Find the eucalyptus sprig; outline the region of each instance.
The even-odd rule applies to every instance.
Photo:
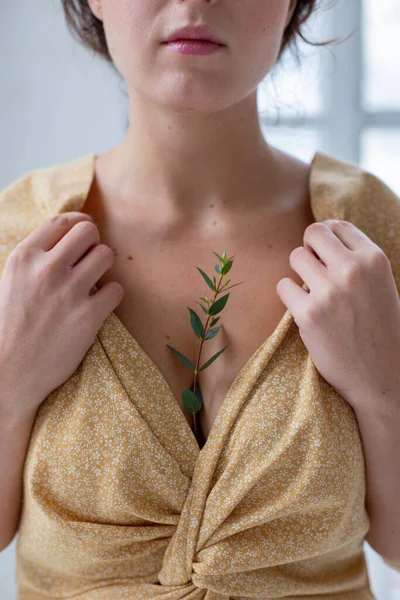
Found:
[[[200,341],[199,350],[195,366],[186,356],[168,344],[167,345],[179,358],[186,368],[194,373],[194,379],[191,389],[185,388],[182,392],[182,396],[183,404],[186,410],[194,416],[201,408],[203,400],[200,388],[197,384],[197,375],[213,363],[225,350],[229,344],[222,348],[201,366],[199,366],[201,353],[204,342],[213,338],[217,335],[221,325],[214,327],[221,317],[214,317],[223,310],[229,298],[229,293],[217,299],[218,295],[244,282],[242,282],[226,287],[230,283],[230,279],[222,284],[223,277],[228,274],[233,264],[233,256],[227,259],[225,250],[221,256],[214,252],[221,264],[215,264],[215,272],[220,275],[218,285],[214,274],[212,280],[202,269],[196,267],[209,287],[215,295],[211,301],[207,296],[200,298],[206,303],[204,304],[197,302],[207,316],[206,324],[204,326],[201,320],[197,313],[188,306],[192,328],[196,336]],[[196,424],[196,420],[194,417],[194,432],[197,437]]]

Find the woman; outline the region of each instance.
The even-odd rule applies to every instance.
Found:
[[[400,235],[400,200],[383,182],[354,165],[317,152],[310,165],[274,148],[261,135],[255,90],[316,8],[316,1],[134,0],[62,0],[66,16],[85,44],[112,62],[129,85],[130,128],[122,142],[101,156],[94,153],[69,163],[27,173],[3,191],[0,201],[3,276],[0,289],[3,436],[9,457],[4,469],[4,548],[19,530],[17,580],[20,600],[52,598],[106,599],[299,598],[354,600],[373,599],[363,552],[364,538],[380,549],[392,522],[378,516],[396,497],[386,484],[396,465],[374,459],[371,442],[372,414],[379,425],[381,447],[394,452],[399,420],[396,351],[400,346]],[[229,343],[227,350],[208,368],[196,374],[203,400],[196,424],[182,403],[182,389],[191,387],[193,376],[169,349],[171,345],[195,362],[200,344],[188,323],[186,307],[208,291],[195,266],[214,268],[214,253],[225,250],[236,257],[230,275],[243,283],[231,292],[219,334],[202,345],[201,364]],[[373,406],[384,382],[390,391],[376,410]],[[388,562],[396,556],[396,539],[382,553]],[[175,30],[198,25],[197,42],[186,41],[197,32]],[[372,337],[371,322],[381,326],[378,337]],[[390,319],[390,332],[382,333],[384,320]],[[15,484],[23,473],[23,491]]]

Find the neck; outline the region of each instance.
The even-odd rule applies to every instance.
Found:
[[[249,203],[264,205],[268,200],[264,191],[270,190],[271,203],[277,195],[279,185],[278,174],[279,153],[266,142],[260,129],[255,93],[236,105],[219,113],[205,114],[193,114],[169,110],[154,104],[133,93],[130,97],[130,125],[124,140],[108,154],[109,186],[127,208],[134,200],[135,207],[149,207],[171,220],[177,217],[190,221],[209,210],[211,205],[215,213],[224,214],[251,210]]]

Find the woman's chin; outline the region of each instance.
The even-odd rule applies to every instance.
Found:
[[[216,92],[214,95],[209,93],[206,94],[202,91],[196,95],[192,92],[182,91],[175,89],[152,96],[152,101],[161,105],[167,109],[183,113],[197,113],[206,115],[215,113],[225,109],[229,106],[229,102],[223,102],[220,93]]]

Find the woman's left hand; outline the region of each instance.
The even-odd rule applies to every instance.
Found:
[[[351,222],[329,219],[308,226],[304,234],[304,245],[295,249],[290,255],[290,264],[308,286],[309,292],[302,288],[290,278],[281,279],[277,285],[277,293],[294,317],[301,337],[310,354],[316,368],[325,379],[353,408],[356,412],[373,410],[387,398],[390,402],[396,401],[400,410],[400,300],[389,260],[382,249]]]

